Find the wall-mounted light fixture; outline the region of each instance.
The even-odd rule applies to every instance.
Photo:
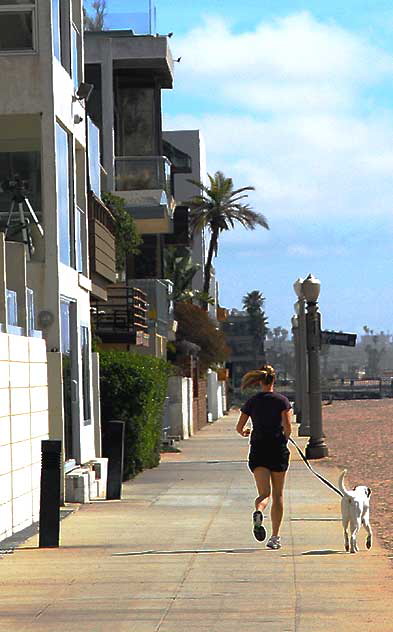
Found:
[[[87,102],[94,88],[93,84],[86,83],[82,82],[79,86],[75,96],[73,100],[84,100]]]
[[[38,317],[38,323],[41,328],[45,329],[49,327],[53,324],[54,320],[54,316],[52,312],[48,310],[43,310],[39,312]]]

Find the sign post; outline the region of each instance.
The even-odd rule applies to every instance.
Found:
[[[340,346],[346,346],[355,347],[356,345],[357,334],[351,333],[340,332],[325,330],[321,332],[321,344],[335,345]]]

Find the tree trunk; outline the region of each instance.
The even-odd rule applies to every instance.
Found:
[[[203,292],[207,295],[209,295],[212,261],[214,252],[216,249],[218,238],[218,230],[213,230],[210,241],[207,258],[205,266],[204,275],[204,281]],[[203,301],[203,308],[207,311],[208,307],[208,303]]]

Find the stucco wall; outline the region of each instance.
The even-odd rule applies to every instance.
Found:
[[[41,441],[48,438],[48,403],[46,345],[44,340],[11,335],[0,333],[0,539],[7,537],[37,521],[39,516]]]

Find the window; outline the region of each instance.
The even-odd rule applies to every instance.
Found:
[[[80,36],[77,30],[73,24],[71,35],[71,74],[75,91],[77,91],[79,87],[80,80],[79,79],[79,58],[80,40]]]
[[[115,140],[117,156],[153,156],[157,154],[158,132],[158,119],[156,118],[157,96],[155,88],[151,86],[134,85],[134,77],[130,78],[130,72],[120,70],[114,74],[115,120]]]
[[[56,127],[56,171],[57,193],[57,204],[59,239],[59,258],[62,263],[69,266],[74,266],[75,258],[75,249],[73,245],[74,223],[72,179],[73,170],[72,168],[72,158],[69,135],[57,122]]]
[[[85,64],[84,73],[85,71],[85,81],[93,85],[94,88],[88,101],[87,106],[88,114],[99,128],[102,132],[102,81],[101,64]]]
[[[98,198],[101,198],[100,167],[100,131],[88,116],[88,157],[89,179],[90,188]]]
[[[27,315],[28,327],[28,335],[30,335],[36,330],[35,323],[35,317],[34,296],[34,292],[31,288],[26,288]]]
[[[35,2],[19,0],[0,0],[0,52],[22,52],[35,50]]]
[[[8,325],[13,326],[18,326],[18,321],[17,298],[17,294],[15,290],[6,290],[7,314],[7,319]]]
[[[91,412],[90,389],[90,360],[89,337],[89,329],[85,326],[81,326],[81,342],[82,364],[82,378],[83,400],[83,411],[84,425],[89,425],[91,422]]]
[[[52,25],[53,47],[53,53],[56,58],[61,62],[61,42],[60,19],[60,0],[52,0]]]
[[[40,222],[42,221],[41,204],[41,156],[39,151],[30,151],[4,152],[0,150],[0,230],[4,230],[5,225],[11,206],[14,193],[12,188],[16,175],[20,178],[27,192],[28,199]],[[15,213],[12,219],[18,221],[17,217],[18,213],[16,208]],[[16,239],[18,233],[12,232],[13,239]]]
[[[87,239],[86,218],[86,214],[81,208],[77,207],[76,214],[75,236],[76,244],[76,267],[77,271],[82,273],[87,277],[87,256],[86,252],[87,248]]]

